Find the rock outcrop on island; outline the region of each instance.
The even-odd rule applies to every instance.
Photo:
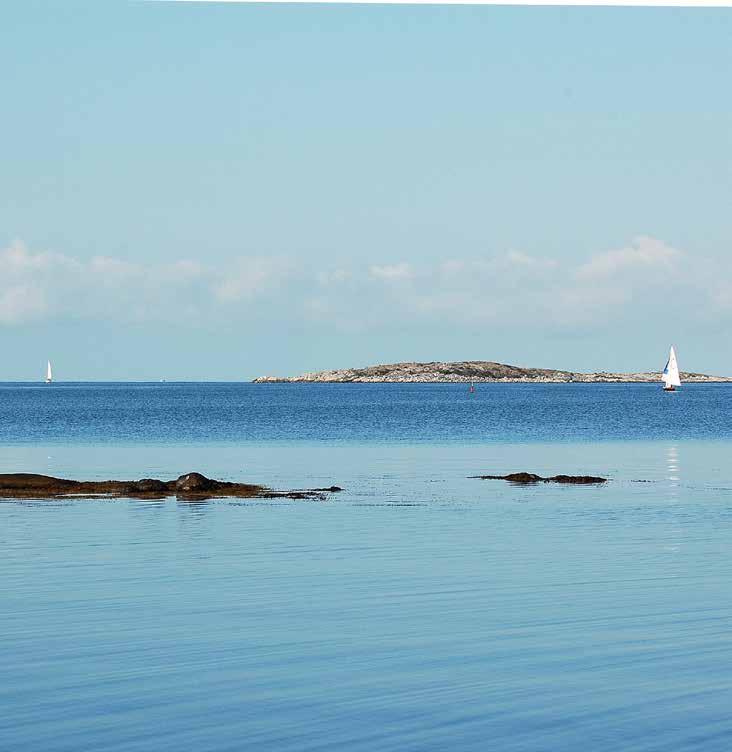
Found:
[[[57,498],[162,498],[169,496],[192,500],[229,497],[242,498],[283,498],[324,500],[327,493],[343,490],[338,487],[285,491],[276,491],[260,485],[228,482],[211,479],[197,472],[190,472],[170,481],[146,478],[134,481],[79,481],[27,473],[0,474],[0,498],[36,499]]]
[[[660,382],[660,372],[615,373],[607,372],[586,373],[549,369],[520,367],[488,361],[461,361],[457,362],[430,362],[426,363],[408,362],[373,366],[362,368],[320,371],[292,377],[265,376],[254,379],[254,383],[281,383],[310,382],[343,383],[355,382],[368,383],[390,382],[401,383],[443,383],[494,382],[565,383]],[[690,372],[681,372],[681,381],[687,383],[732,382],[732,377],[722,377]]]

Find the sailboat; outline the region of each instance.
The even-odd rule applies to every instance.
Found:
[[[471,381],[470,384],[468,392],[471,394],[475,393],[475,387],[474,382]]]
[[[675,391],[677,387],[681,386],[679,371],[675,351],[673,346],[671,346],[667,363],[663,371],[662,376],[664,384],[663,391]]]
[[[52,369],[50,361],[50,359],[47,363],[47,372],[46,376],[45,383],[51,383],[53,379],[52,376]]]

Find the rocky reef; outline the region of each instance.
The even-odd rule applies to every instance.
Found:
[[[523,472],[504,475],[485,475],[471,476],[469,477],[484,480],[505,480],[517,484],[553,483],[568,484],[578,484],[582,485],[591,484],[599,484],[607,482],[607,479],[599,476],[576,476],[563,474],[547,477],[540,476],[532,473]]]
[[[197,472],[188,472],[174,480],[166,481],[151,478],[129,481],[108,480],[104,481],[82,481],[57,478],[45,475],[22,473],[0,474],[0,498],[40,499],[51,498],[105,498],[114,497],[137,498],[163,498],[170,495],[185,499],[203,499],[219,497],[260,498],[325,499],[328,493],[343,490],[337,486],[302,490],[276,491],[260,485],[228,482],[211,479]]]
[[[605,372],[585,373],[550,369],[521,367],[488,361],[461,361],[457,362],[432,362],[424,363],[412,362],[378,365],[362,368],[320,371],[292,377],[265,376],[254,379],[254,383],[309,382],[347,383],[352,382],[370,383],[389,382],[403,383],[496,382],[565,383],[660,382],[660,372],[615,373]],[[690,372],[681,372],[681,381],[689,383],[720,382],[732,382],[732,377],[722,377]]]

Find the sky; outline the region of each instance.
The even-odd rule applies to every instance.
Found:
[[[50,357],[58,380],[234,380],[409,360],[492,360],[519,365],[580,370],[661,370],[672,342],[682,369],[732,375],[732,96],[732,9],[571,7],[260,5],[123,2],[51,3],[10,1],[0,10],[0,380],[39,380]]]

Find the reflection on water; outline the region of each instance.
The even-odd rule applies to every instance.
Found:
[[[212,502],[212,499],[187,499],[179,497],[176,497],[176,502],[179,509],[183,510],[192,515],[200,516],[205,512]]]
[[[671,445],[666,449],[667,471],[667,479],[671,488],[678,488],[680,478],[679,473],[679,448],[675,445]]]
[[[679,459],[679,445],[670,445],[666,451],[667,476],[666,477],[668,488],[669,501],[677,501],[680,495],[681,473]]]

